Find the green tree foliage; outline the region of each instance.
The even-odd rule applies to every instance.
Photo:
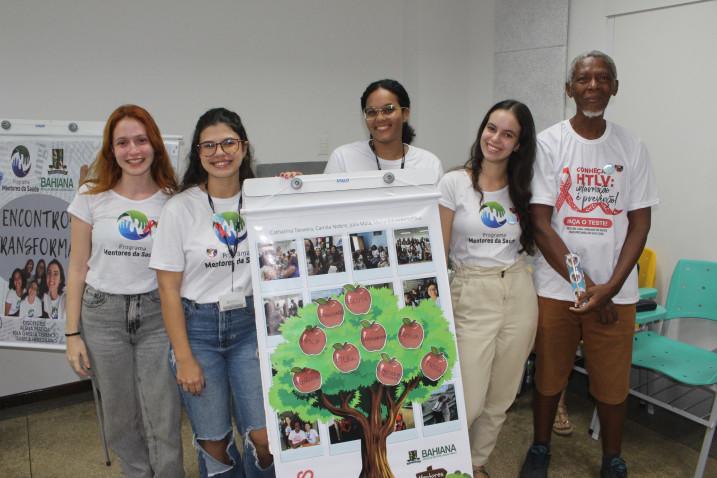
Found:
[[[398,308],[396,295],[388,288],[369,288],[372,300],[370,311],[362,315],[353,314],[345,304],[345,298],[352,288],[347,286],[347,291],[336,298],[344,308],[343,324],[330,328],[319,323],[316,302],[299,309],[298,317],[290,318],[281,326],[280,331],[285,342],[279,345],[271,356],[272,366],[275,372],[269,395],[270,404],[277,411],[291,410],[306,420],[328,422],[336,417],[357,416],[369,417],[380,406],[380,417],[376,423],[395,420],[395,412],[403,402],[424,402],[431,393],[449,379],[457,356],[454,339],[440,308],[432,300],[425,300],[417,307]],[[333,363],[334,345],[353,344],[360,352],[361,360],[357,370],[347,373],[340,372]],[[377,367],[383,356],[397,360],[403,367],[403,379],[395,386],[384,386],[377,379]],[[361,334],[366,321],[379,323],[386,330],[386,345],[380,350],[368,352],[361,342]],[[308,325],[321,328],[326,335],[326,345],[318,355],[306,355],[299,346],[300,340]],[[321,388],[311,393],[301,393],[294,386],[293,378],[299,369],[313,369],[321,374]],[[407,323],[404,319],[417,322],[422,327],[424,335],[422,343],[415,349],[405,348],[398,340],[399,329]],[[432,352],[442,354],[447,362],[446,372],[434,382],[424,375],[421,365],[423,359]],[[380,404],[372,402],[380,399]]]

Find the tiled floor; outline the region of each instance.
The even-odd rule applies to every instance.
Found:
[[[112,467],[105,467],[91,394],[43,404],[0,410],[0,478],[121,477],[119,465],[113,458]],[[692,476],[698,454],[696,450],[701,442],[703,429],[682,419],[658,410],[654,416],[648,415],[631,399],[630,416],[625,428],[624,455],[628,462],[631,477],[667,478]],[[568,397],[571,418],[576,426],[576,432],[569,438],[554,437],[552,447],[551,477],[594,477],[599,475],[600,444],[588,437],[587,430],[592,411],[592,406],[578,378],[573,380]],[[525,452],[531,440],[532,424],[529,391],[519,399],[511,410],[488,468],[493,478],[516,477]],[[197,477],[196,459],[191,444],[191,431],[186,419],[183,423],[183,436],[187,477]],[[717,478],[717,460],[710,458],[705,477]]]

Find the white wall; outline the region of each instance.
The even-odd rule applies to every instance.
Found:
[[[606,117],[622,124],[643,138],[650,152],[657,177],[661,205],[653,210],[653,225],[647,245],[656,250],[658,261],[657,279],[661,298],[665,298],[671,273],[677,260],[683,258],[717,261],[715,210],[717,203],[712,182],[717,172],[717,148],[714,142],[714,112],[717,108],[717,96],[710,94],[717,71],[717,64],[714,60],[714,48],[717,43],[717,1],[697,2],[654,0],[633,0],[617,2],[612,0],[571,0],[568,43],[568,59],[590,49],[601,49],[614,55],[617,64],[620,89],[608,108]],[[571,101],[565,116],[572,116],[574,109]]]
[[[463,163],[483,113],[491,105],[494,0],[454,0],[438,2],[427,0],[220,0],[202,3],[186,0],[99,2],[94,0],[56,1],[3,1],[0,19],[0,64],[4,75],[0,91],[0,118],[104,120],[117,105],[130,102],[145,106],[154,116],[164,134],[182,134],[189,141],[196,118],[209,107],[226,106],[242,114],[259,163],[327,160],[327,153],[340,144],[366,137],[358,98],[370,81],[393,76],[405,85],[412,99],[412,122],[417,131],[415,144],[437,153],[447,169]],[[0,363],[21,363],[21,373],[1,377],[0,396],[62,383],[70,378],[63,355],[0,350]]]
[[[465,149],[465,124],[471,104],[466,99],[489,102],[491,86],[484,77],[473,83],[472,60],[484,50],[482,42],[475,50],[471,43],[492,27],[492,1],[453,0],[439,3],[426,0],[339,0],[215,1],[204,4],[186,0],[104,2],[78,0],[71,3],[32,0],[4,3],[0,22],[1,60],[6,73],[0,93],[1,116],[16,118],[102,120],[121,102],[134,102],[148,107],[164,132],[190,136],[196,118],[208,108],[220,105],[235,109],[243,116],[259,162],[307,161],[327,158],[320,150],[320,140],[328,138],[329,151],[340,144],[365,137],[358,97],[371,80],[394,76],[405,84],[413,101],[418,145],[429,148],[441,157],[452,158]]]

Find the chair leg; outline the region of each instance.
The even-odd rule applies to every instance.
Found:
[[[106,466],[111,466],[111,463],[104,428],[104,419],[103,410],[101,402],[97,388],[93,377],[91,380],[93,395],[96,408],[96,412],[99,424],[100,433],[104,451],[105,461]]]
[[[598,440],[600,436],[600,423],[597,411],[597,407],[594,407],[594,409],[589,429],[590,436],[595,440]]]
[[[701,478],[703,477],[713,438],[715,431],[715,427],[717,420],[717,390],[713,388],[713,402],[709,418],[709,424],[706,429],[695,473],[694,478]]]

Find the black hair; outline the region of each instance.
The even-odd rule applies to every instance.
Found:
[[[197,148],[202,131],[208,127],[220,124],[225,124],[237,133],[242,141],[245,141],[245,145],[247,149],[239,170],[239,174],[240,188],[245,179],[255,178],[255,175],[251,167],[251,163],[253,158],[252,149],[248,142],[248,137],[240,117],[238,114],[225,108],[213,108],[204,113],[198,120],[196,124],[188,157],[188,167],[184,174],[180,187],[181,192],[191,187],[205,183],[208,179],[208,175],[201,162]]]
[[[15,268],[10,276],[9,281],[9,290],[15,290],[14,281],[14,277],[16,273],[19,273],[21,278],[22,288],[23,292],[26,288],[27,282],[28,279],[25,276],[24,270],[19,268]]]
[[[65,284],[65,276],[64,269],[60,262],[56,259],[52,259],[47,265],[46,270],[46,282],[49,275],[49,270],[50,266],[54,264],[58,266],[60,273],[60,282],[58,286],[58,296],[62,295],[64,290]],[[49,291],[49,286],[48,289]]]
[[[383,79],[381,80],[375,81],[368,85],[361,97],[361,106],[362,112],[366,107],[366,103],[369,95],[380,88],[387,90],[396,95],[398,99],[400,107],[410,108],[410,99],[406,90],[398,81],[391,79]],[[402,142],[406,144],[411,144],[415,135],[415,129],[406,122],[404,122],[402,128]]]
[[[508,99],[497,103],[487,112],[478,130],[476,139],[471,149],[471,156],[464,166],[470,171],[473,188],[480,193],[482,203],[483,195],[478,182],[484,157],[480,144],[481,137],[491,114],[497,110],[506,110],[512,112],[521,128],[518,140],[519,148],[511,153],[508,160],[507,172],[510,198],[516,210],[521,230],[520,242],[521,246],[520,252],[525,252],[531,255],[535,252],[535,244],[534,229],[530,213],[531,187],[536,150],[536,133],[533,117],[528,107],[519,101]]]
[[[39,291],[40,287],[38,281],[35,279],[31,279],[27,281],[27,286],[24,293],[22,297],[23,300],[27,298],[29,296],[29,292],[33,283],[37,286],[36,300],[41,298],[40,294],[39,296]]]

